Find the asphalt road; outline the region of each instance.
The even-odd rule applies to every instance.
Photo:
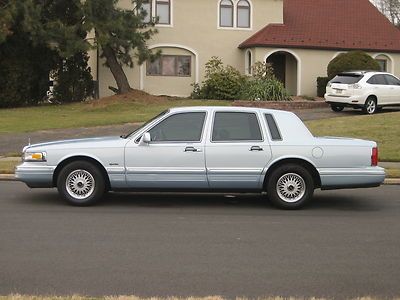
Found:
[[[16,293],[69,295],[73,294],[94,295],[134,294],[141,296],[191,296],[220,295],[228,297],[241,296],[255,297],[269,295],[330,297],[340,299],[366,295],[388,297],[400,296],[400,186],[385,186],[375,189],[317,192],[313,204],[303,211],[283,211],[274,209],[257,196],[243,196],[233,199],[213,195],[159,195],[111,194],[100,206],[85,208],[70,207],[59,201],[56,190],[30,190],[19,182],[0,182],[0,294]]]

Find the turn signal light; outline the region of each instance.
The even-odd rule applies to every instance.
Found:
[[[378,148],[376,147],[375,146],[372,150],[371,162],[371,166],[377,166],[378,164]]]

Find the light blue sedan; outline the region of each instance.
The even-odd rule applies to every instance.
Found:
[[[58,141],[26,146],[23,150],[23,163],[16,168],[16,177],[32,188],[48,188],[57,187],[62,198],[73,205],[83,206],[95,204],[108,191],[197,191],[212,192],[266,192],[270,201],[280,208],[295,209],[302,207],[311,199],[315,188],[330,189],[372,187],[380,186],[385,178],[384,169],[378,167],[378,151],[376,142],[348,138],[314,137],[298,117],[291,112],[253,108],[231,107],[188,107],[168,109],[127,136]]]

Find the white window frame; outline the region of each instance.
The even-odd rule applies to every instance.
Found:
[[[218,0],[217,3],[217,29],[224,30],[248,31],[253,31],[253,5],[252,0],[247,0],[250,6],[250,27],[238,27],[237,25],[238,11],[238,4],[239,0],[231,0],[233,3],[233,27],[224,27],[220,26],[220,4],[222,0]]]
[[[174,5],[173,4],[174,0],[169,0],[170,5],[169,10],[170,8],[170,23],[168,24],[161,24],[155,23],[155,27],[173,27],[174,14],[174,10],[173,9]],[[156,12],[157,14],[156,4],[157,6],[157,0],[150,0],[151,4],[151,17],[153,22],[157,17]]]

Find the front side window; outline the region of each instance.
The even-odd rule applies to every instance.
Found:
[[[389,85],[394,85],[398,86],[400,85],[400,81],[396,78],[390,75],[384,75]]]
[[[156,15],[158,19],[158,24],[162,24],[167,25],[171,24],[170,19],[171,13],[170,0],[156,0]]]
[[[246,0],[240,0],[237,4],[237,27],[242,28],[250,28],[250,5],[248,1]]]
[[[158,59],[153,62],[147,62],[147,76],[170,76],[187,77],[191,77],[191,56],[173,55],[161,55]]]
[[[229,112],[217,112],[214,117],[214,121],[212,137],[212,141],[218,142],[231,141],[262,141],[262,136],[259,124],[257,117],[255,113]]]
[[[206,113],[204,112],[193,112],[191,113],[181,113],[170,116],[149,130],[150,136],[152,141],[161,142],[200,142],[202,134]]]
[[[230,0],[222,0],[220,3],[220,27],[233,27],[233,2]]]

